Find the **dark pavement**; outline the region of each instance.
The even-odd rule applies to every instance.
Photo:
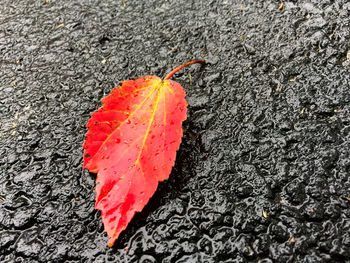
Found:
[[[0,0],[0,262],[259,262],[350,262],[350,1],[281,1],[189,0],[112,1]],[[134,218],[112,249],[108,248],[99,213],[94,210],[94,175],[82,169],[82,146],[86,130],[85,125],[91,113],[101,106],[100,100],[122,81],[150,74],[162,76],[180,64],[199,58],[208,60],[207,66],[194,65],[171,78],[181,83],[186,91],[189,108],[188,120],[184,124],[185,133],[170,180],[162,183],[146,208]]]

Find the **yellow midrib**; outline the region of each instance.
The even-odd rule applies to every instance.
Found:
[[[142,153],[151,128],[152,122],[153,124],[154,118],[156,113],[160,98],[161,94],[161,89],[164,90],[164,88],[162,84],[162,82],[159,83],[160,87],[157,92],[158,92],[157,95],[155,104],[153,108],[151,117],[145,134],[140,151],[134,165],[135,168],[138,164],[139,165],[143,176],[145,180],[144,173],[142,170],[142,166],[140,162],[140,158]],[[131,186],[131,180],[128,186],[128,190],[127,193],[124,198],[123,203],[125,203],[127,197]],[[113,234],[114,235],[115,234],[119,225],[119,223],[114,227]],[[156,86],[154,90],[157,89],[158,86]],[[125,228],[125,226],[124,226],[122,230],[126,229]],[[153,93],[153,92],[154,91],[150,92]],[[134,170],[135,172],[137,171],[135,170]],[[165,100],[164,103],[165,105]]]
[[[151,117],[146,131],[144,139],[141,146],[139,154],[135,162],[135,165],[139,164],[139,161],[142,153],[145,146],[146,141],[148,137],[149,131],[150,133],[151,126],[154,120],[154,118],[156,113],[160,98],[161,90],[165,89],[164,88],[161,81],[158,85],[160,86],[157,92],[158,92],[157,95],[155,104],[153,108]]]
[[[122,125],[128,120],[140,109],[153,93],[156,90],[157,86],[154,87],[154,88],[145,98],[136,108],[132,113],[130,113],[128,117],[122,122],[120,124],[117,128],[115,128],[113,132],[111,132],[103,142],[99,148],[94,156],[98,153],[113,134],[118,130],[119,130]],[[91,161],[94,157],[93,157],[89,160]]]

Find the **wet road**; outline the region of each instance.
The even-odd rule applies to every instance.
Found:
[[[350,3],[346,1],[293,1],[289,2],[248,0],[194,1],[153,0],[149,1],[33,1],[1,0],[0,12],[0,262],[301,262],[350,262],[350,57]],[[150,74],[162,76],[176,66],[196,58],[205,58],[209,62],[205,67],[193,66],[175,75],[173,79],[181,83],[186,91],[189,108],[188,118],[184,125],[185,133],[170,180],[161,184],[145,210],[136,216],[112,249],[108,248],[99,213],[94,210],[94,175],[82,169],[82,145],[86,130],[85,125],[91,113],[101,106],[100,100],[123,80]]]

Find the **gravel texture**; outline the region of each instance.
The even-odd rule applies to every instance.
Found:
[[[55,0],[0,0],[0,262],[218,262],[350,262],[350,12],[350,2],[325,0],[296,1],[218,0],[146,0],[59,1]],[[184,125],[185,133],[175,166],[169,180],[161,184],[153,197],[142,213],[137,214],[111,250],[108,246],[99,212],[94,210],[94,175],[82,169],[82,145],[86,130],[85,125],[91,113],[101,106],[100,100],[122,81],[149,74],[163,76],[173,68],[194,58],[205,58],[208,62],[206,66],[193,65],[172,78],[181,83],[187,92],[189,115]],[[193,78],[190,86],[189,73]]]

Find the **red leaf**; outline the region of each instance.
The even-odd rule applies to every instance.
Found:
[[[205,63],[200,60],[187,63],[170,72],[164,80],[154,76],[147,76],[134,80],[123,81],[121,87],[114,88],[109,96],[102,99],[103,107],[94,112],[87,124],[88,130],[84,144],[84,168],[94,173],[98,173],[96,181],[96,209],[100,210],[105,229],[109,237],[108,245],[112,246],[119,235],[127,226],[135,213],[142,210],[156,190],[158,183],[168,178],[175,161],[176,152],[181,142],[182,132],[181,123],[186,119],[187,107],[184,90],[180,84],[169,79],[172,75],[185,66],[195,63]]]

